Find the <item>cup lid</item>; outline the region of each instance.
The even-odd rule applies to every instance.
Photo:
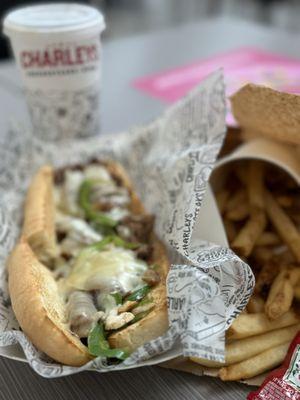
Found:
[[[93,7],[79,4],[69,3],[53,3],[51,4],[47,4],[23,7],[24,8],[17,9],[8,13],[4,20],[4,33],[9,36],[12,32],[27,33],[72,33],[84,30],[96,29],[100,34],[105,28],[105,22],[102,13]]]

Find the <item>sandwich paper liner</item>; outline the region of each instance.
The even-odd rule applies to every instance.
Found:
[[[218,71],[206,79],[203,83],[185,98],[170,108],[158,119],[146,126],[135,128],[121,134],[64,143],[43,143],[22,128],[14,127],[2,140],[0,148],[0,267],[0,348],[3,355],[26,359],[37,373],[46,377],[58,377],[89,369],[100,372],[119,370],[160,363],[180,355],[200,357],[222,362],[224,358],[225,342],[225,331],[247,303],[254,285],[254,279],[251,269],[223,244],[212,241],[213,235],[205,236],[205,230],[210,231],[212,224],[201,228],[202,236],[196,235],[195,227],[201,224],[199,217],[206,190],[209,177],[222,144],[225,133],[225,107],[223,75]],[[12,311],[7,286],[5,263],[8,255],[18,238],[22,217],[22,207],[26,191],[33,175],[39,166],[49,162],[57,167],[75,163],[83,163],[94,157],[115,159],[121,163],[132,178],[136,190],[148,211],[156,215],[156,231],[168,246],[172,264],[167,280],[168,306],[170,327],[164,335],[143,345],[120,365],[109,365],[105,359],[99,357],[79,368],[61,365],[37,350],[20,329]],[[21,345],[25,356],[16,350],[15,344]],[[215,207],[208,197],[207,204]]]

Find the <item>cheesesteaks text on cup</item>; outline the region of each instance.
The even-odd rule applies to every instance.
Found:
[[[99,11],[92,7],[76,4],[64,4],[60,3],[26,7],[10,12],[4,20],[4,32],[10,39],[14,55],[21,74],[24,89],[30,111],[34,134],[48,141],[87,137],[99,133],[99,125],[100,121],[99,106],[101,70],[101,48],[100,35],[105,27],[104,17]]]

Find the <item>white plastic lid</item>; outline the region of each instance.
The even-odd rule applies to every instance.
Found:
[[[42,33],[46,33],[50,34],[55,33],[75,33],[79,31],[81,32],[85,30],[94,30],[100,33],[105,29],[105,23],[103,15],[95,8],[85,5],[70,3],[54,3],[41,5],[30,6],[14,10],[7,15],[4,20],[4,33],[9,36],[13,33],[27,33],[31,34]]]

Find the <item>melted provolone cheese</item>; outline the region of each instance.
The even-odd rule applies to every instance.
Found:
[[[128,215],[129,215],[129,211],[126,209],[118,207],[115,207],[110,210],[111,211],[104,213],[111,218],[116,221],[120,221],[121,220]]]
[[[84,178],[103,182],[104,183],[114,183],[114,182],[109,173],[105,167],[98,165],[92,164],[87,166],[84,170]]]
[[[143,281],[141,277],[147,269],[147,264],[141,260],[137,259],[135,255],[132,251],[117,247],[112,247],[111,249],[100,251],[90,249],[82,252],[75,262],[71,273],[67,279],[68,285],[74,288],[82,290],[86,290],[86,282],[99,274],[104,280],[117,279],[126,293],[143,284]]]

